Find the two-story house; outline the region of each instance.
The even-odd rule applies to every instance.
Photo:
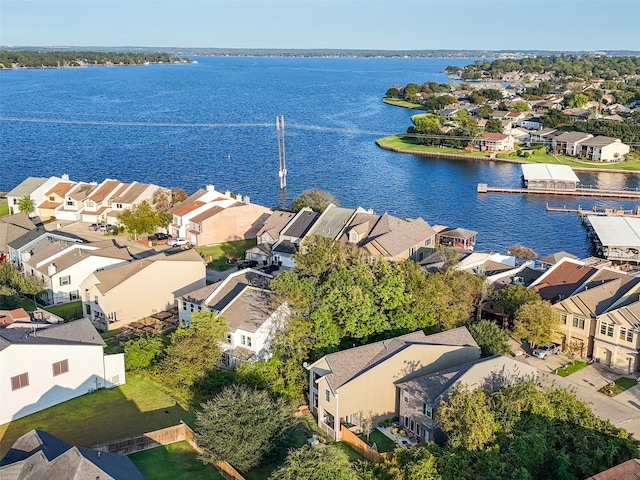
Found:
[[[398,415],[402,428],[419,443],[431,440],[442,441],[443,436],[437,425],[437,412],[440,402],[447,398],[447,394],[451,388],[458,384],[466,385],[469,389],[482,388],[488,393],[492,393],[505,386],[519,382],[538,379],[539,373],[537,368],[515,359],[499,355],[483,358],[432,373],[401,381],[395,383],[400,397]]]
[[[307,207],[305,207],[298,212],[280,232],[278,241],[272,247],[272,261],[287,267],[295,267],[295,263],[291,257],[298,251],[300,243],[320,215],[320,213],[314,211]]]
[[[92,223],[107,223],[107,219],[110,209],[110,199],[122,192],[125,185],[120,181],[107,178],[94,189],[90,192],[83,202],[83,208],[81,214],[81,218],[83,222]]]
[[[80,221],[82,218],[82,212],[84,208],[84,202],[88,197],[92,191],[96,189],[98,185],[94,181],[93,183],[79,182],[66,194],[63,203],[55,209],[55,216],[57,220],[74,221]]]
[[[553,151],[557,154],[563,154],[573,156],[577,156],[580,148],[579,145],[587,139],[593,138],[593,135],[577,131],[572,131],[563,133],[553,138],[551,143]]]
[[[19,209],[18,205],[20,198],[27,196],[31,198],[35,207],[34,211],[29,215],[34,216],[39,215],[38,206],[45,200],[45,193],[52,189],[54,185],[62,181],[68,181],[69,177],[65,173],[62,178],[53,176],[48,178],[40,177],[29,177],[19,184],[6,194],[10,213],[14,214],[19,213]]]
[[[160,190],[169,198],[171,198],[171,190],[167,188],[151,184],[134,181],[129,184],[123,184],[119,190],[110,198],[109,203],[110,209],[107,213],[106,222],[112,224],[119,224],[118,216],[126,210],[144,201],[153,204],[152,200],[156,191]]]
[[[593,357],[599,362],[615,368],[623,369],[628,375],[640,370],[640,299],[632,302],[610,310],[597,317],[593,342],[594,346]]]
[[[237,201],[227,207],[215,206],[206,210],[190,219],[190,227],[187,233],[187,237],[193,245],[212,245],[230,241],[256,238],[259,231],[271,213],[270,209],[257,204],[245,203]]]
[[[83,243],[78,237],[67,235],[66,233],[58,231],[48,231],[42,228],[36,228],[25,233],[7,244],[9,260],[13,261],[21,269],[24,262],[28,262],[32,256],[54,244],[62,242],[70,245]]]
[[[195,250],[186,250],[170,255],[162,253],[103,270],[92,273],[80,285],[80,292],[82,296],[84,313],[94,324],[98,330],[104,331],[115,329],[155,313],[167,310],[174,307],[176,297],[206,285],[206,263]]]
[[[55,243],[33,255],[24,265],[25,273],[32,275],[44,281],[47,288],[39,296],[42,301],[49,304],[67,303],[72,301],[81,300],[80,284],[91,274],[96,271],[124,264],[132,260],[132,257],[127,249],[120,246],[112,239],[88,244],[69,244],[65,242]]]
[[[84,318],[73,322],[57,324],[46,328],[8,328],[0,329],[0,425],[50,407],[103,387],[112,387],[125,383],[124,354],[104,355],[105,342],[88,319]]]
[[[278,242],[280,233],[283,229],[292,219],[296,214],[292,212],[276,210],[272,212],[256,235],[257,245],[245,251],[245,259],[255,260],[266,264],[272,260],[272,246]]]
[[[38,214],[42,220],[56,218],[56,210],[63,205],[66,195],[76,186],[75,182],[62,181],[57,183],[49,190],[44,194],[44,198],[37,206]]]
[[[383,419],[394,416],[398,411],[399,399],[395,384],[478,359],[480,348],[465,327],[455,329],[427,336],[421,331],[329,354],[307,366],[309,373],[309,389],[310,409],[317,419],[318,425],[334,439],[340,440],[341,426],[358,431],[365,416],[371,416],[374,426]]]

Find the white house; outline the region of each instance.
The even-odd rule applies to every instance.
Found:
[[[40,294],[41,299],[50,304],[68,303],[72,301],[81,300],[80,285],[87,277],[96,271],[123,264],[131,261],[132,257],[126,248],[118,247],[116,242],[112,239],[90,244],[69,244],[65,242],[58,242],[32,256],[24,265],[24,271],[44,281],[47,286],[46,290]]]
[[[38,329],[32,327],[0,329],[0,424],[6,423],[104,387],[110,388],[125,383],[124,354],[104,355],[105,343],[88,319],[81,319],[76,321]]]
[[[279,240],[272,247],[273,261],[287,267],[295,267],[295,263],[291,256],[296,253],[302,240],[320,215],[320,213],[312,211],[310,208],[306,207],[299,211],[287,225],[280,231]]]
[[[630,151],[630,146],[621,142],[622,140],[604,136],[597,136],[581,142],[576,152],[576,156],[585,157],[594,161],[603,161],[607,162],[614,161],[621,161]]]
[[[63,180],[68,181],[69,177],[65,173],[62,178],[53,176],[49,178],[35,177],[29,177],[5,195],[7,199],[10,212],[14,214],[19,212],[18,205],[19,199],[25,196],[30,196],[34,203],[35,209],[32,215],[39,215],[37,207],[44,199],[46,193],[55,185]]]
[[[97,188],[97,183],[91,183],[79,182],[66,194],[64,200],[61,205],[56,208],[55,213],[56,220],[75,221],[79,221],[82,217],[82,212],[84,209],[84,202],[91,193],[91,192]]]
[[[29,261],[32,256],[41,251],[56,243],[79,244],[83,242],[77,237],[69,236],[62,232],[50,232],[41,228],[37,228],[29,231],[17,238],[7,244],[9,259],[14,262],[17,266],[21,266],[25,262]]]
[[[109,203],[111,207],[107,215],[107,223],[115,224],[119,224],[118,215],[128,209],[132,208],[134,204],[139,204],[145,200],[152,205],[152,198],[157,190],[161,190],[170,200],[171,196],[171,190],[167,188],[151,184],[134,181],[130,184],[126,184],[110,199]]]
[[[88,194],[84,201],[83,209],[81,213],[81,218],[83,222],[94,223],[106,223],[107,217],[111,208],[110,203],[111,198],[120,194],[124,190],[125,184],[117,180],[107,178]]]

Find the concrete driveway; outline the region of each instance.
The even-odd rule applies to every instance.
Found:
[[[613,397],[608,397],[597,390],[623,376],[631,376],[611,369],[599,363],[592,364],[566,377],[562,377],[555,374],[556,370],[570,361],[563,353],[542,359],[527,355],[522,359],[540,371],[540,384],[544,386],[553,386],[568,389],[574,391],[577,397],[591,406],[593,412],[599,417],[609,421],[614,425],[624,429],[636,438],[640,440],[640,385],[635,386]],[[516,339],[511,339],[512,351],[528,351],[527,347],[521,345]]]

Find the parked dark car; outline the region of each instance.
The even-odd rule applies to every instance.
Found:
[[[171,235],[159,232],[148,236],[148,241],[157,241],[155,242],[161,241],[165,241],[171,238]]]
[[[257,266],[258,262],[255,260],[241,260],[237,262],[237,268],[239,269],[252,268]]]
[[[270,274],[274,272],[279,270],[279,266],[275,264],[270,264],[272,265],[266,265],[259,268],[259,270],[265,273]]]

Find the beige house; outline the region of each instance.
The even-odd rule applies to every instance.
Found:
[[[56,209],[63,205],[66,195],[76,186],[76,182],[67,182],[63,181],[56,184],[48,191],[44,195],[44,199],[37,207],[40,217],[44,220],[56,217]]]
[[[272,246],[279,241],[280,233],[284,228],[292,219],[296,214],[292,212],[282,211],[273,211],[269,217],[265,221],[262,227],[257,234],[257,245],[253,247],[245,252],[245,258],[265,262],[269,262],[272,257]]]
[[[174,307],[176,297],[206,285],[206,263],[195,250],[185,250],[172,255],[159,254],[130,262],[124,265],[96,272],[90,275],[80,284],[80,293],[83,298],[83,308],[85,316],[91,319],[98,330],[105,331],[117,328],[155,313]]]
[[[268,208],[260,205],[237,202],[225,208],[217,206],[204,211],[190,219],[190,227],[186,235],[193,245],[212,245],[230,241],[255,238],[269,216],[273,212]]]
[[[107,216],[110,210],[110,199],[114,196],[122,192],[124,184],[118,180],[106,179],[89,193],[83,202],[83,209],[81,213],[81,218],[83,222],[92,223],[106,223]]]
[[[307,367],[309,371],[309,394],[311,411],[316,417],[319,426],[335,439],[339,440],[340,424],[356,431],[360,430],[363,418],[371,416],[374,424],[397,413],[399,400],[395,383],[407,380],[479,359],[480,348],[464,326],[449,331],[427,336],[421,331],[327,355]]]
[[[126,210],[145,201],[152,205],[152,200],[156,191],[161,191],[170,198],[171,190],[167,188],[152,184],[135,182],[123,184],[116,192],[109,201],[110,209],[107,215],[107,222],[113,224],[119,224],[118,216]]]
[[[434,440],[439,441],[437,423],[437,409],[442,399],[446,397],[451,388],[458,384],[465,385],[471,389],[482,388],[489,393],[497,391],[504,386],[523,381],[536,379],[540,374],[537,368],[510,357],[495,355],[408,380],[396,383],[400,399],[398,413],[400,423],[407,435],[418,443]]]
[[[640,370],[640,301],[636,301],[627,305],[611,310],[597,318],[594,339],[594,350],[593,357],[599,362],[615,368],[621,368],[629,374]]]

